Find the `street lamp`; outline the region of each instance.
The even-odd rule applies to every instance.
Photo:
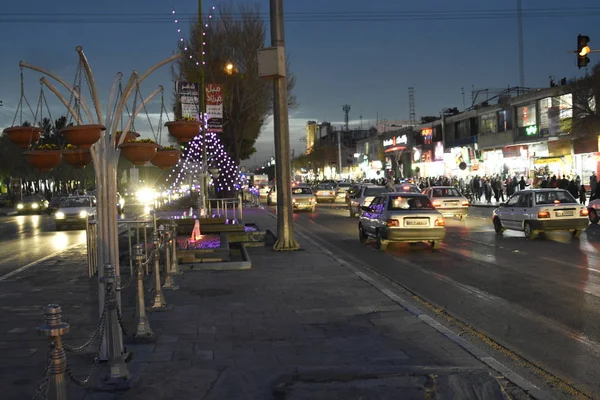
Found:
[[[225,70],[228,75],[232,75],[235,71],[235,69],[234,65],[230,62],[225,65]]]

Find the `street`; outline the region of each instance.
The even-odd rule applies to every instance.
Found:
[[[578,387],[586,388],[598,394],[597,386],[600,376],[596,361],[600,355],[600,263],[598,226],[590,226],[578,241],[571,239],[568,233],[551,233],[532,241],[525,239],[522,233],[512,232],[496,235],[490,220],[491,208],[472,208],[470,215],[464,222],[447,218],[447,235],[440,251],[434,252],[426,245],[391,244],[385,253],[378,252],[372,244],[359,244],[356,219],[350,219],[346,208],[339,204],[331,206],[319,204],[315,214],[298,212],[294,214],[295,225],[300,232],[315,236],[319,243],[344,259],[367,267],[387,277],[446,313],[544,370]]]

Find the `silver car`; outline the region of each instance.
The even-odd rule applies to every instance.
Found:
[[[370,184],[366,184],[358,187],[358,189],[350,196],[348,205],[349,209],[349,215],[352,219],[360,214],[361,207],[368,206],[371,202],[376,196],[386,192],[391,192],[387,187]]]
[[[315,213],[317,203],[316,198],[312,190],[309,186],[296,186],[292,188],[292,200],[293,210],[307,210]]]
[[[426,189],[423,193],[427,195],[436,209],[441,212],[444,217],[457,217],[461,220],[468,215],[469,207],[469,202],[467,198],[461,195],[457,188],[451,186],[436,186]]]
[[[336,199],[336,190],[332,185],[328,184],[318,184],[314,189],[314,193],[318,203],[324,202],[328,202],[333,203]]]
[[[68,227],[75,227],[84,228],[86,225],[86,220],[90,217],[96,217],[96,205],[94,196],[85,196],[71,196],[64,199],[59,208],[54,215],[55,219],[55,226],[56,230],[62,230]]]
[[[375,237],[378,250],[384,251],[389,242],[430,242],[433,249],[437,249],[445,236],[445,220],[443,216],[433,205],[427,196],[421,194],[397,193],[385,193],[376,197],[369,206],[363,206],[358,225],[360,242],[365,243],[369,237]]]

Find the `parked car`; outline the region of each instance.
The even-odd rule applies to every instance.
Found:
[[[45,198],[40,195],[36,194],[34,195],[24,196],[21,201],[16,203],[16,208],[19,215],[28,213],[32,213],[41,214],[47,210],[49,203]]]
[[[54,215],[55,217],[55,226],[56,230],[63,230],[68,227],[73,227],[84,228],[86,225],[86,220],[90,217],[95,218],[97,214],[95,198],[92,196],[85,195],[83,196],[70,196],[64,199],[59,208]]]
[[[433,249],[437,249],[445,236],[445,220],[443,216],[433,205],[429,198],[423,194],[409,193],[382,193],[374,198],[370,205],[361,207],[362,211],[359,218],[358,229],[360,242],[365,243],[370,236],[376,238],[376,247],[380,250],[385,250],[389,242],[430,242]]]
[[[358,189],[350,197],[349,210],[349,214],[351,218],[357,217],[360,213],[361,207],[368,206],[371,202],[376,196],[386,192],[390,192],[390,190],[383,186],[379,186],[371,184],[366,184],[358,187]]]
[[[429,197],[435,207],[446,217],[457,217],[461,220],[468,215],[470,201],[460,193],[457,188],[450,186],[436,186],[425,189],[423,193]]]
[[[507,229],[522,231],[528,239],[535,239],[541,232],[562,230],[569,231],[573,238],[578,238],[583,230],[589,225],[589,211],[587,207],[579,204],[575,198],[566,190],[558,189],[528,189],[517,192],[498,208],[494,210],[492,219],[495,231],[500,234]]]
[[[317,203],[316,198],[312,190],[309,186],[303,186],[299,185],[292,188],[292,200],[293,210],[308,210],[315,213]]]

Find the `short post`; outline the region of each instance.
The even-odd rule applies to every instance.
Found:
[[[171,227],[172,241],[172,252],[171,273],[174,275],[179,275],[183,274],[183,273],[179,265],[177,255],[177,225],[173,222],[170,227]]]
[[[151,329],[149,321],[146,314],[144,288],[144,284],[143,280],[144,278],[143,261],[145,257],[143,246],[140,244],[135,244],[133,251],[133,257],[137,264],[137,296],[136,319],[136,326],[137,324],[136,332],[134,336],[137,339],[153,339],[154,335]]]
[[[37,328],[38,332],[42,335],[49,337],[53,347],[50,355],[48,376],[43,379],[48,379],[47,385],[49,386],[47,390],[48,398],[55,400],[67,400],[66,377],[67,360],[65,352],[62,346],[61,336],[69,332],[69,324],[62,322],[62,314],[61,307],[56,304],[49,304],[45,309],[45,324]]]
[[[168,230],[164,235],[165,245],[165,275],[166,273],[165,283],[163,286],[163,290],[178,290],[179,288],[175,282],[173,276],[171,268],[170,249],[170,241],[169,243],[170,237]]]
[[[152,305],[147,311],[163,311],[167,309],[167,304],[164,297],[161,286],[160,273],[160,237],[158,232],[154,232],[154,259],[155,265],[154,269],[155,287],[155,295],[154,300]]]
[[[121,340],[121,327],[119,321],[119,312],[117,303],[115,270],[113,265],[109,263],[104,265],[104,275],[103,280],[108,291],[107,329],[108,363],[110,370],[109,374],[105,379],[105,384],[115,390],[125,390],[129,388],[129,381],[128,383],[129,373],[125,361],[123,344]]]
[[[239,198],[240,196],[239,211],[239,220],[241,224],[243,221],[243,213],[242,208],[243,210],[243,203],[244,199],[243,192],[241,192]]]

